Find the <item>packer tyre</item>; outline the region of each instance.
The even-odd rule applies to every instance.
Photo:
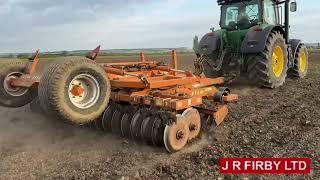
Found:
[[[290,77],[297,78],[303,78],[307,75],[308,71],[308,52],[306,47],[302,44],[299,45],[294,57],[294,67],[289,69],[289,73]]]
[[[110,83],[106,76],[104,69],[94,62],[89,60],[68,60],[53,64],[53,65],[48,68],[44,75],[43,75],[39,84],[39,97],[41,106],[50,114],[64,120],[77,124],[86,124],[100,117],[100,116],[104,111],[109,101],[111,89],[110,88]]]
[[[28,104],[37,96],[37,92],[36,89],[29,88],[31,89],[26,88],[12,87],[10,84],[10,80],[18,78],[24,74],[27,63],[28,62],[18,61],[10,61],[8,62],[3,62],[0,67],[0,83],[1,81],[0,90],[0,104],[1,106],[13,108],[20,107],[24,106]]]
[[[285,81],[287,75],[288,65],[288,55],[287,46],[284,39],[283,35],[278,32],[272,31],[267,40],[265,48],[263,52],[255,55],[251,55],[248,59],[247,63],[248,67],[247,69],[248,73],[248,77],[250,81],[257,85],[261,87],[273,88],[277,88],[281,86]]]

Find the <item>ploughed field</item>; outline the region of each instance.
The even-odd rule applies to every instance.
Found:
[[[73,126],[48,116],[31,113],[29,107],[14,109],[0,108],[0,179],[122,179],[134,178],[139,179],[206,179],[219,177],[218,166],[220,157],[308,157],[313,158],[313,167],[320,167],[320,141],[320,52],[312,52],[310,55],[309,74],[304,80],[287,79],[285,85],[278,89],[273,90],[256,88],[241,78],[235,81],[230,87],[231,91],[240,95],[238,102],[230,104],[230,114],[223,124],[207,133],[203,133],[201,139],[197,140],[182,151],[175,154],[168,154],[165,149],[151,146],[85,127]],[[307,176],[264,176],[265,179],[320,179],[320,171],[314,170],[312,174]],[[192,70],[194,56],[188,54],[179,55],[179,69]],[[137,57],[99,57],[98,62],[113,62],[123,60],[136,60]],[[170,62],[170,55],[166,56],[147,56],[147,59]],[[41,70],[52,60],[44,60],[39,69]],[[235,179],[243,176],[223,176],[227,179]]]

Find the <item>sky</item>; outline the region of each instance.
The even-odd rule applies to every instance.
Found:
[[[180,47],[192,47],[193,37],[196,35],[201,36],[210,31],[211,27],[219,28],[220,9],[217,4],[217,0],[0,0],[0,21],[2,24],[0,27],[0,53],[31,52],[39,47],[41,51],[71,50],[84,49],[91,49],[100,43],[104,49],[114,49]],[[319,11],[320,5],[320,0],[297,0],[298,4],[298,11],[291,14],[291,33],[292,37],[302,39],[306,42],[320,42],[320,35],[318,34],[320,27],[320,15]]]

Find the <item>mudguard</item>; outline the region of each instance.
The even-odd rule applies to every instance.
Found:
[[[254,26],[256,27],[252,27],[248,33],[247,33],[245,38],[242,43],[241,50],[242,53],[247,54],[251,54],[258,53],[262,52],[265,48],[266,43],[270,33],[271,33],[272,30],[276,30],[281,32],[284,33],[283,29],[281,27],[277,26],[269,26],[263,29],[258,26]]]
[[[197,46],[198,46],[196,52],[197,54],[206,55],[212,54],[212,52],[213,52],[220,49],[220,41],[221,41],[219,36],[218,36],[213,33],[208,33],[202,38]]]

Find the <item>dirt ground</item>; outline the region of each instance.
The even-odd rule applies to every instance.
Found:
[[[147,145],[120,138],[111,134],[100,132],[90,128],[73,126],[43,115],[30,113],[29,106],[17,109],[0,108],[0,179],[8,180],[13,179],[158,179],[216,179],[220,177],[224,179],[241,179],[245,177],[252,179],[319,179],[320,155],[320,96],[318,92],[320,88],[320,53],[311,53],[309,74],[304,80],[296,80],[288,79],[284,86],[276,90],[262,89],[247,85],[247,81],[240,79],[230,86],[231,91],[240,94],[239,102],[230,104],[230,114],[223,124],[207,133],[202,134],[201,138],[190,145],[181,152],[170,155],[162,148],[151,147]],[[219,157],[308,157],[313,159],[313,171],[311,175],[300,176],[220,176],[218,172]],[[179,55],[181,69],[192,69],[192,62],[193,56],[189,55]],[[152,57],[152,59],[159,60],[169,59],[169,57]],[[108,60],[116,61],[117,59],[112,58]]]

